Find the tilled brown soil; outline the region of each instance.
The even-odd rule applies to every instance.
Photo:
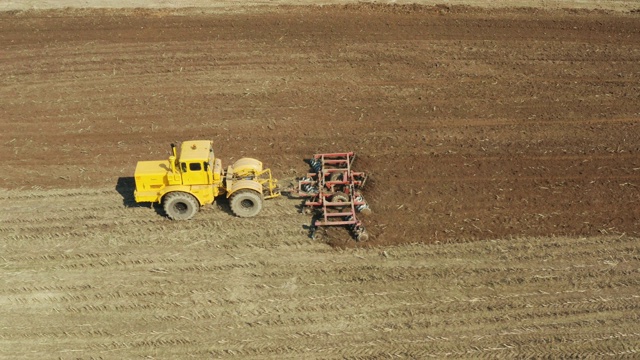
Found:
[[[71,10],[0,13],[0,266],[0,359],[183,358],[608,358],[633,357],[640,352],[638,318],[640,194],[640,19],[637,14],[557,10],[483,10],[464,7],[379,6],[364,5],[250,8],[218,13],[205,10]],[[132,176],[136,161],[168,157],[169,143],[189,139],[214,139],[218,156],[227,164],[244,155],[260,158],[286,185],[309,170],[303,159],[315,153],[353,150],[359,155],[354,167],[371,175],[365,194],[375,213],[364,220],[374,239],[357,245],[343,228],[328,233],[332,247],[308,237],[309,217],[299,212],[300,201],[283,197],[268,202],[259,217],[244,220],[231,215],[224,201],[203,209],[191,222],[171,222],[157,209],[132,202]]]
[[[243,155],[261,158],[281,178],[293,178],[307,172],[303,159],[317,152],[354,151],[359,155],[356,168],[370,173],[373,181],[365,193],[376,214],[366,221],[376,243],[452,241],[462,239],[494,239],[515,236],[585,236],[603,234],[638,234],[640,170],[640,19],[634,14],[577,11],[509,10],[484,10],[462,7],[348,5],[317,7],[282,7],[223,14],[200,13],[196,10],[80,10],[2,13],[0,24],[2,78],[0,110],[4,169],[0,178],[2,188],[115,186],[119,177],[131,176],[137,160],[166,157],[169,142],[195,138],[214,139],[218,155],[227,163]]]

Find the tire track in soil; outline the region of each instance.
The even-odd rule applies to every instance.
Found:
[[[522,239],[427,246],[410,245],[380,249],[333,249],[308,239],[301,231],[307,217],[297,214],[296,201],[282,198],[266,202],[264,212],[256,219],[239,221],[220,208],[207,209],[191,221],[180,224],[168,221],[151,209],[125,206],[119,193],[113,190],[77,191],[70,189],[67,196],[63,190],[16,191],[2,200],[33,199],[13,203],[14,212],[2,215],[4,220],[21,219],[27,233],[35,237],[18,241],[2,236],[4,283],[1,293],[2,317],[15,326],[0,328],[4,356],[17,357],[23,344],[29,344],[34,354],[54,352],[64,357],[68,350],[79,356],[147,356],[160,350],[168,356],[210,356],[339,357],[444,357],[448,356],[499,357],[552,354],[556,356],[623,354],[638,351],[628,343],[640,333],[635,317],[640,301],[634,290],[639,285],[637,239],[625,236],[569,239],[560,238]],[[81,238],[67,235],[52,239],[47,233],[55,231],[60,219],[42,210],[55,207],[70,209],[80,203],[85,211],[67,211],[61,219],[79,227],[89,224]],[[99,214],[99,220],[113,219],[112,227],[94,223],[84,212]],[[10,229],[20,236],[19,228]]]

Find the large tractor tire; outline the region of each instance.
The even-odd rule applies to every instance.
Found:
[[[166,214],[171,220],[190,220],[198,211],[200,206],[196,198],[190,194],[182,192],[171,192],[165,196],[163,203],[163,207]]]
[[[239,190],[232,195],[230,199],[230,207],[233,213],[237,216],[243,218],[253,217],[257,215],[261,210],[263,205],[263,200],[262,196],[258,192],[251,190]]]

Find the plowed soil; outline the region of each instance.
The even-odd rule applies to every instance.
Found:
[[[2,123],[4,164],[0,188],[115,186],[118,177],[131,176],[137,160],[167,157],[169,143],[193,138],[214,139],[218,156],[228,162],[243,155],[259,158],[281,178],[292,178],[308,171],[303,159],[317,152],[355,151],[360,156],[355,168],[370,173],[373,180],[367,196],[377,214],[369,220],[370,230],[378,243],[423,242],[549,235],[589,236],[609,232],[636,234],[640,220],[640,140],[640,29],[637,16],[563,12],[472,10],[465,8],[348,5],[317,8],[280,8],[276,11],[244,14],[174,14],[161,11],[78,11],[4,14],[0,25],[3,47]]]
[[[640,187],[640,19],[636,13],[576,10],[506,9],[405,5],[355,5],[254,8],[230,12],[199,10],[79,10],[17,11],[0,13],[0,190],[0,267],[3,273],[0,289],[0,358],[162,358],[259,357],[274,358],[613,357],[638,355]],[[371,174],[364,194],[375,214],[363,219],[373,239],[356,244],[344,228],[329,232],[327,244],[308,238],[309,217],[299,213],[299,200],[283,198],[268,201],[261,216],[249,220],[232,217],[224,200],[202,210],[192,222],[169,222],[158,208],[136,205],[132,198],[132,177],[136,161],[167,158],[170,142],[211,138],[224,165],[244,155],[261,159],[286,186],[309,170],[303,159],[319,152],[356,151],[355,169]]]

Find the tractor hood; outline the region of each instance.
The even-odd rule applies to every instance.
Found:
[[[172,171],[168,160],[161,160],[159,161],[139,161],[136,167],[135,174],[136,190],[141,191],[152,190],[150,189],[158,188],[158,184],[162,186],[168,184],[167,173]]]

